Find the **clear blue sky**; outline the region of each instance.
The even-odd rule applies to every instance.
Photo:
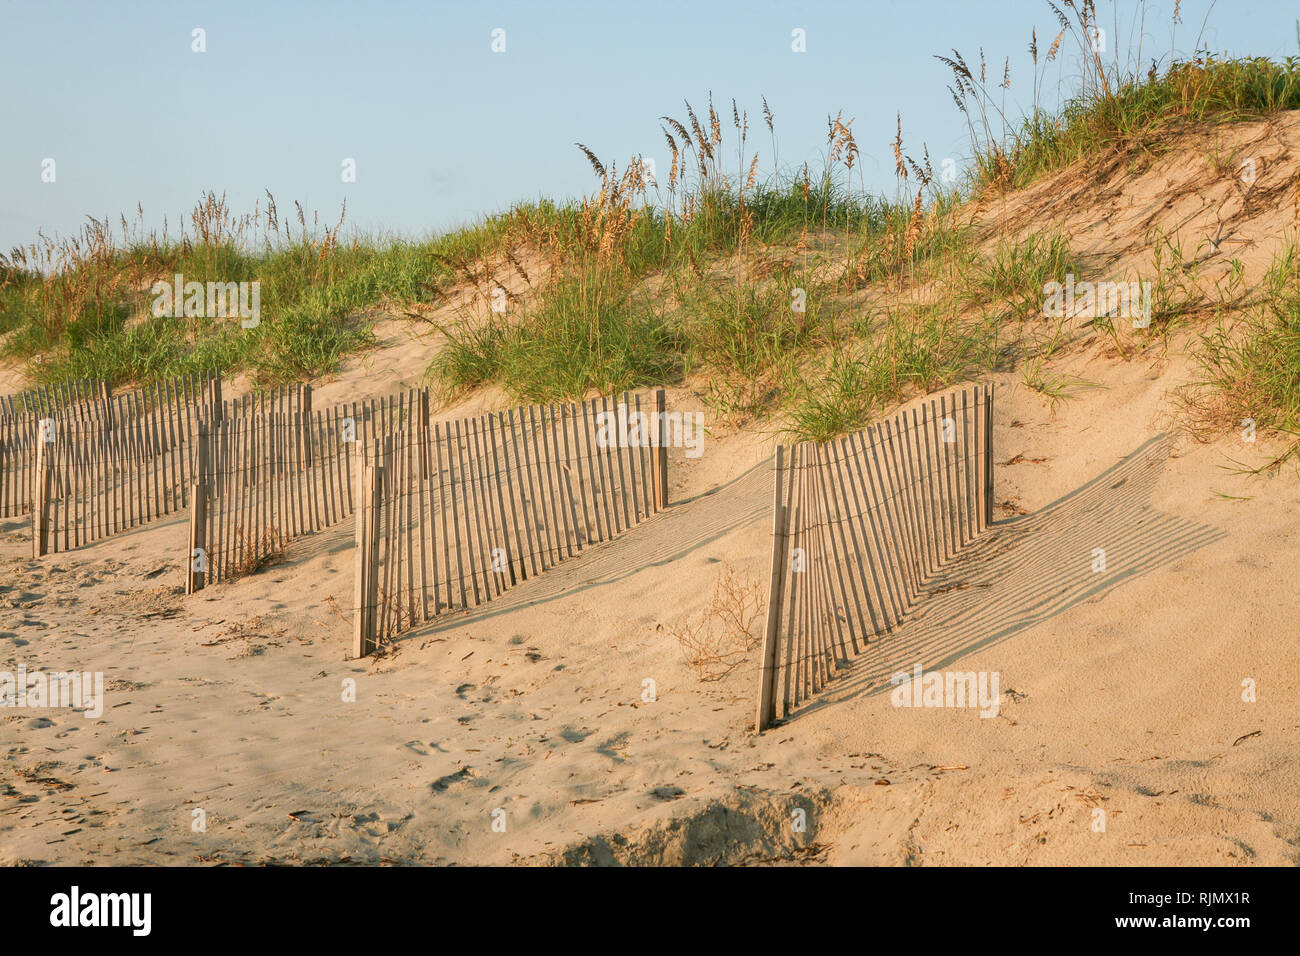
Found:
[[[351,225],[415,236],[446,229],[526,198],[580,196],[594,180],[575,140],[621,165],[638,152],[668,167],[658,116],[682,116],[685,97],[701,111],[708,93],[749,110],[752,141],[770,164],[759,96],[765,93],[774,112],[782,162],[817,160],[823,147],[828,112],[855,118],[867,187],[892,193],[895,113],[902,112],[905,144],[916,157],[925,140],[935,163],[967,153],[965,127],[945,88],[949,74],[932,56],[957,48],[974,61],[981,46],[996,68],[1011,55],[1013,109],[1029,105],[1028,43],[1034,25],[1044,51],[1057,27],[1042,1],[795,2],[674,0],[527,3],[371,2],[80,2],[0,0],[0,76],[3,80],[3,138],[0,142],[0,248],[77,230],[86,215],[133,218],[138,201],[150,226],[177,221],[205,190],[226,191],[235,210],[249,210],[269,187],[283,212],[296,199],[332,220],[345,197]],[[1217,51],[1277,57],[1296,54],[1296,4],[1279,0],[1220,0],[1203,41]],[[1173,0],[1146,4],[1146,53],[1168,56]],[[1183,2],[1178,51],[1191,51],[1209,0]],[[339,181],[344,157],[357,161],[357,182]],[[806,30],[807,53],[791,52],[791,30]],[[206,30],[206,53],[191,52],[191,30]],[[56,160],[56,183],[41,182],[42,160]],[[491,32],[506,30],[506,53],[493,54]],[[1120,0],[1120,22],[1127,29],[1136,0]],[[1103,26],[1112,22],[1112,3],[1098,0]],[[1053,72],[1044,92],[1054,100],[1057,76]]]

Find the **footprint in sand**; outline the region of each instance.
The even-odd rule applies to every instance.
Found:
[[[434,781],[431,785],[432,789],[437,792],[445,792],[453,786],[457,784],[465,782],[475,777],[471,767],[463,767],[463,768],[451,774],[445,775]]]
[[[604,743],[597,747],[597,753],[610,758],[617,763],[625,762],[628,757],[622,752],[630,738],[630,733],[625,732],[612,737]]]

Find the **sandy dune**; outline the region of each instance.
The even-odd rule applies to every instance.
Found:
[[[286,563],[187,598],[180,592],[185,517],[35,562],[23,522],[0,525],[0,669],[104,671],[108,697],[98,720],[64,710],[6,711],[0,721],[0,862],[192,864],[198,862],[604,863],[779,862],[918,864],[1293,864],[1300,858],[1299,503],[1293,470],[1271,479],[1234,474],[1229,459],[1264,462],[1271,446],[1228,435],[1201,445],[1175,428],[1171,391],[1189,379],[1184,340],[1122,360],[1096,334],[1084,331],[1053,367],[1098,384],[1053,408],[1012,374],[995,375],[996,527],[931,583],[932,596],[902,628],[872,644],[818,700],[772,731],[753,735],[754,660],[717,683],[697,681],[670,632],[706,606],[722,562],[765,582],[770,555],[771,435],[714,429],[699,460],[672,457],[672,507],[625,536],[526,583],[481,610],[411,632],[383,657],[348,662],[352,523],[294,543]],[[1141,242],[1117,241],[1151,224],[1182,225],[1191,241],[1223,222],[1251,262],[1266,262],[1289,207],[1210,195],[1186,208],[1166,197],[1174,156],[1138,173],[1119,168],[1102,180],[1108,207],[1081,210],[1067,188],[1033,187],[996,214],[1010,231],[1058,218],[1083,253],[1105,260],[1118,276],[1141,256]],[[434,344],[395,320],[380,327],[385,344],[316,389],[318,405],[415,383]],[[998,712],[893,707],[889,675],[915,666],[999,673]],[[1265,156],[1258,197],[1295,173],[1300,117],[1238,128],[1233,134]],[[688,389],[669,391],[669,408],[700,407]],[[499,395],[477,394],[455,410],[503,404]],[[1093,571],[1094,548],[1106,549],[1107,570]],[[1257,685],[1257,701],[1242,700],[1245,680]],[[1183,180],[1201,175],[1183,156]]]
[[[767,564],[770,477],[751,438],[722,436],[678,481],[670,511],[466,617],[411,633],[382,660],[344,661],[349,628],[331,607],[345,608],[351,584],[350,526],[298,543],[288,563],[187,599],[179,591],[183,521],[174,520],[38,563],[25,557],[23,528],[11,522],[3,544],[5,666],[104,671],[109,690],[101,719],[56,710],[6,713],[0,830],[6,862],[376,861],[494,863],[528,860],[655,862],[770,860],[979,863],[1292,863],[1297,849],[1296,667],[1292,630],[1300,601],[1286,583],[1296,566],[1295,503],[1220,470],[1225,449],[1154,436],[1141,391],[1096,391],[1050,416],[1034,394],[1003,385],[996,418],[997,460],[1045,459],[998,468],[997,496],[1031,512],[1007,519],[932,584],[937,593],[916,618],[854,662],[820,700],[762,737],[752,735],[752,666],[713,684],[697,682],[668,633],[675,620],[704,606],[720,560],[759,576]],[[1001,713],[893,708],[887,673],[914,664],[1000,672]],[[1105,422],[1085,461],[1068,462],[1085,422]],[[1091,548],[1108,548],[1108,573],[1090,571]],[[1062,459],[1089,479],[1073,485],[1057,473]],[[1258,681],[1258,703],[1241,702],[1243,678]],[[1091,831],[1092,807],[1107,810],[1106,833]],[[341,701],[343,679],[356,679],[356,703]],[[790,827],[795,808],[808,812],[807,832]],[[191,831],[194,809],[206,811],[206,833]],[[642,700],[644,679],[655,680],[657,700]],[[492,830],[495,809],[505,809],[506,832]],[[1211,489],[1255,498],[1218,500]]]

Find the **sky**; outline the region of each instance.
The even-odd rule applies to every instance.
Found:
[[[446,231],[522,200],[577,197],[593,189],[594,175],[575,141],[621,167],[638,153],[668,169],[660,116],[684,118],[684,99],[703,112],[709,93],[728,118],[732,99],[749,114],[751,144],[765,173],[772,168],[771,146],[761,116],[761,95],[772,106],[781,165],[822,162],[828,113],[853,119],[866,190],[895,194],[892,142],[901,112],[905,150],[919,159],[924,142],[937,170],[945,157],[961,162],[970,152],[965,123],[946,89],[951,77],[934,55],[958,49],[973,63],[982,47],[996,73],[1011,58],[1007,111],[1015,115],[1031,106],[1030,29],[1044,52],[1059,28],[1045,0],[794,2],[699,0],[564,2],[182,2],[0,0],[0,251],[46,236],[74,234],[89,217],[133,220],[140,203],[147,227],[176,226],[206,190],[224,193],[234,211],[250,211],[269,189],[283,214],[297,200],[332,224],[344,200],[351,229],[415,237]],[[1220,0],[1212,11],[1201,45],[1220,53],[1297,56],[1296,3],[1271,0]],[[1145,3],[1143,60],[1192,51],[1210,2],[1184,1],[1176,34],[1169,33],[1174,1]],[[1127,49],[1137,0],[1098,0],[1101,22],[1111,35],[1116,9],[1123,37],[1107,36],[1108,51]],[[1055,67],[1044,84],[1043,99],[1053,106],[1059,80]],[[1079,64],[1073,49],[1061,62],[1065,88]],[[504,52],[493,52],[494,30],[504,30]],[[344,161],[355,162],[355,182],[344,182]],[[796,53],[795,30],[803,31],[805,50]],[[204,52],[196,52],[194,30],[202,30]]]

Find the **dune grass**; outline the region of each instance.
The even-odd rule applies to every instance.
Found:
[[[1300,108],[1300,57],[1222,57],[1202,48],[1205,23],[1193,44],[1196,54],[1184,60],[1174,56],[1174,41],[1182,21],[1176,4],[1169,25],[1172,45],[1166,50],[1143,49],[1148,40],[1147,3],[1143,0],[1134,7],[1130,24],[1119,23],[1118,7],[1109,21],[1092,0],[1062,0],[1048,5],[1060,28],[1041,55],[1037,31],[1031,34],[1030,108],[1019,118],[1006,113],[1007,96],[1013,85],[1008,59],[1000,70],[982,55],[970,62],[958,51],[937,58],[951,71],[950,95],[967,120],[972,156],[971,177],[975,188],[1016,189],[1085,158],[1161,153],[1186,129],[1262,118],[1281,111]],[[1039,99],[1051,65],[1062,71],[1067,49],[1074,49],[1079,72],[1069,78],[1071,93],[1058,108],[1046,108]],[[1130,37],[1127,45],[1115,42],[1121,35]]]
[[[1216,57],[1206,52],[1146,69],[1140,28],[1135,47],[1105,56],[1089,46],[1099,15],[1090,1],[1050,6],[1061,28],[1042,55],[1033,34],[1032,106],[1021,118],[1006,114],[1011,72],[951,54],[952,96],[968,122],[973,155],[962,183],[938,183],[924,147],[918,160],[904,150],[901,117],[893,144],[897,185],[893,198],[866,191],[852,120],[830,116],[820,165],[778,163],[775,121],[765,100],[755,121],[733,101],[660,118],[670,162],[653,175],[637,156],[620,169],[578,144],[598,181],[593,193],[575,202],[528,202],[444,235],[419,241],[381,235],[340,240],[343,217],[331,226],[302,210],[282,219],[272,197],[241,218],[208,193],[177,235],[155,232],[93,220],[70,241],[41,240],[0,258],[0,352],[25,360],[38,382],[90,377],[131,384],[189,372],[248,372],[258,385],[303,380],[331,373],[349,354],[373,346],[375,318],[427,305],[495,299],[505,274],[521,278],[528,292],[506,295],[504,313],[467,305],[439,325],[446,339],[427,373],[445,396],[491,384],[522,400],[544,402],[667,382],[687,384],[727,419],[776,418],[794,438],[828,438],[860,426],[894,401],[1020,363],[1045,394],[1067,394],[1042,365],[1061,344],[1040,326],[1045,282],[1082,272],[1063,235],[1004,237],[977,250],[964,204],[1019,186],[1088,157],[1159,151],[1183,127],[1255,118],[1300,105],[1300,61]],[[1206,338],[1208,378],[1226,390],[1237,375],[1280,427],[1295,426],[1286,319],[1276,309],[1249,329],[1221,330]],[[153,317],[150,286],[178,273],[188,281],[259,281],[263,322],[251,330],[223,317]],[[1156,237],[1155,332],[1165,336],[1192,304],[1185,277],[1162,266]],[[1045,76],[1068,42],[1077,46],[1082,69],[1055,110],[1039,104]]]
[[[1290,237],[1275,257],[1265,278],[1258,305],[1242,313],[1219,317],[1211,329],[1201,335],[1194,354],[1200,370],[1198,380],[1183,395],[1195,423],[1205,433],[1216,433],[1225,429],[1251,432],[1268,429],[1300,439],[1300,246]],[[1300,441],[1292,441],[1286,451],[1270,466],[1300,454]]]
[[[451,392],[497,382],[520,400],[540,402],[582,395],[593,389],[609,393],[679,377],[672,331],[656,312],[654,302],[627,280],[607,271],[589,269],[560,279],[537,306],[512,323],[478,322],[448,330],[448,339],[431,366],[434,379]]]
[[[119,232],[94,219],[77,236],[57,243],[47,239],[13,251],[0,262],[0,327],[5,355],[27,359],[33,376],[42,383],[92,376],[116,383],[141,382],[198,371],[247,371],[263,385],[299,380],[334,371],[342,357],[373,342],[366,312],[387,302],[434,301],[454,275],[454,256],[476,256],[492,241],[491,226],[422,244],[397,238],[339,242],[341,223],[323,229],[299,208],[297,231],[280,222],[272,197],[267,208],[235,219],[222,198],[208,193],[192,212],[190,228],[175,237],[133,230],[123,217]],[[245,329],[236,317],[152,315],[154,281],[170,282],[177,273],[190,283],[259,281],[261,312],[273,320]]]
[[[899,138],[900,194],[895,200],[867,193],[861,184],[858,146],[850,124],[838,116],[828,119],[825,158],[819,171],[806,164],[759,179],[760,151],[749,147],[750,117],[735,103],[720,112],[711,99],[699,113],[687,102],[683,120],[664,117],[661,130],[672,158],[655,182],[636,157],[621,171],[580,146],[600,183],[591,197],[566,207],[543,204],[511,210],[508,229],[520,245],[543,254],[548,278],[533,287],[525,303],[488,323],[467,310],[459,322],[443,325],[449,345],[430,367],[430,377],[449,393],[494,382],[518,398],[545,400],[576,397],[591,388],[622,388],[673,381],[695,382],[705,402],[730,419],[768,417],[806,398],[802,379],[823,352],[861,334],[863,322],[852,296],[879,283],[906,284],[928,279],[942,260],[969,255],[968,229],[955,216],[959,195],[936,184],[928,162],[906,160]],[[774,138],[774,119],[764,102],[762,120]]]

